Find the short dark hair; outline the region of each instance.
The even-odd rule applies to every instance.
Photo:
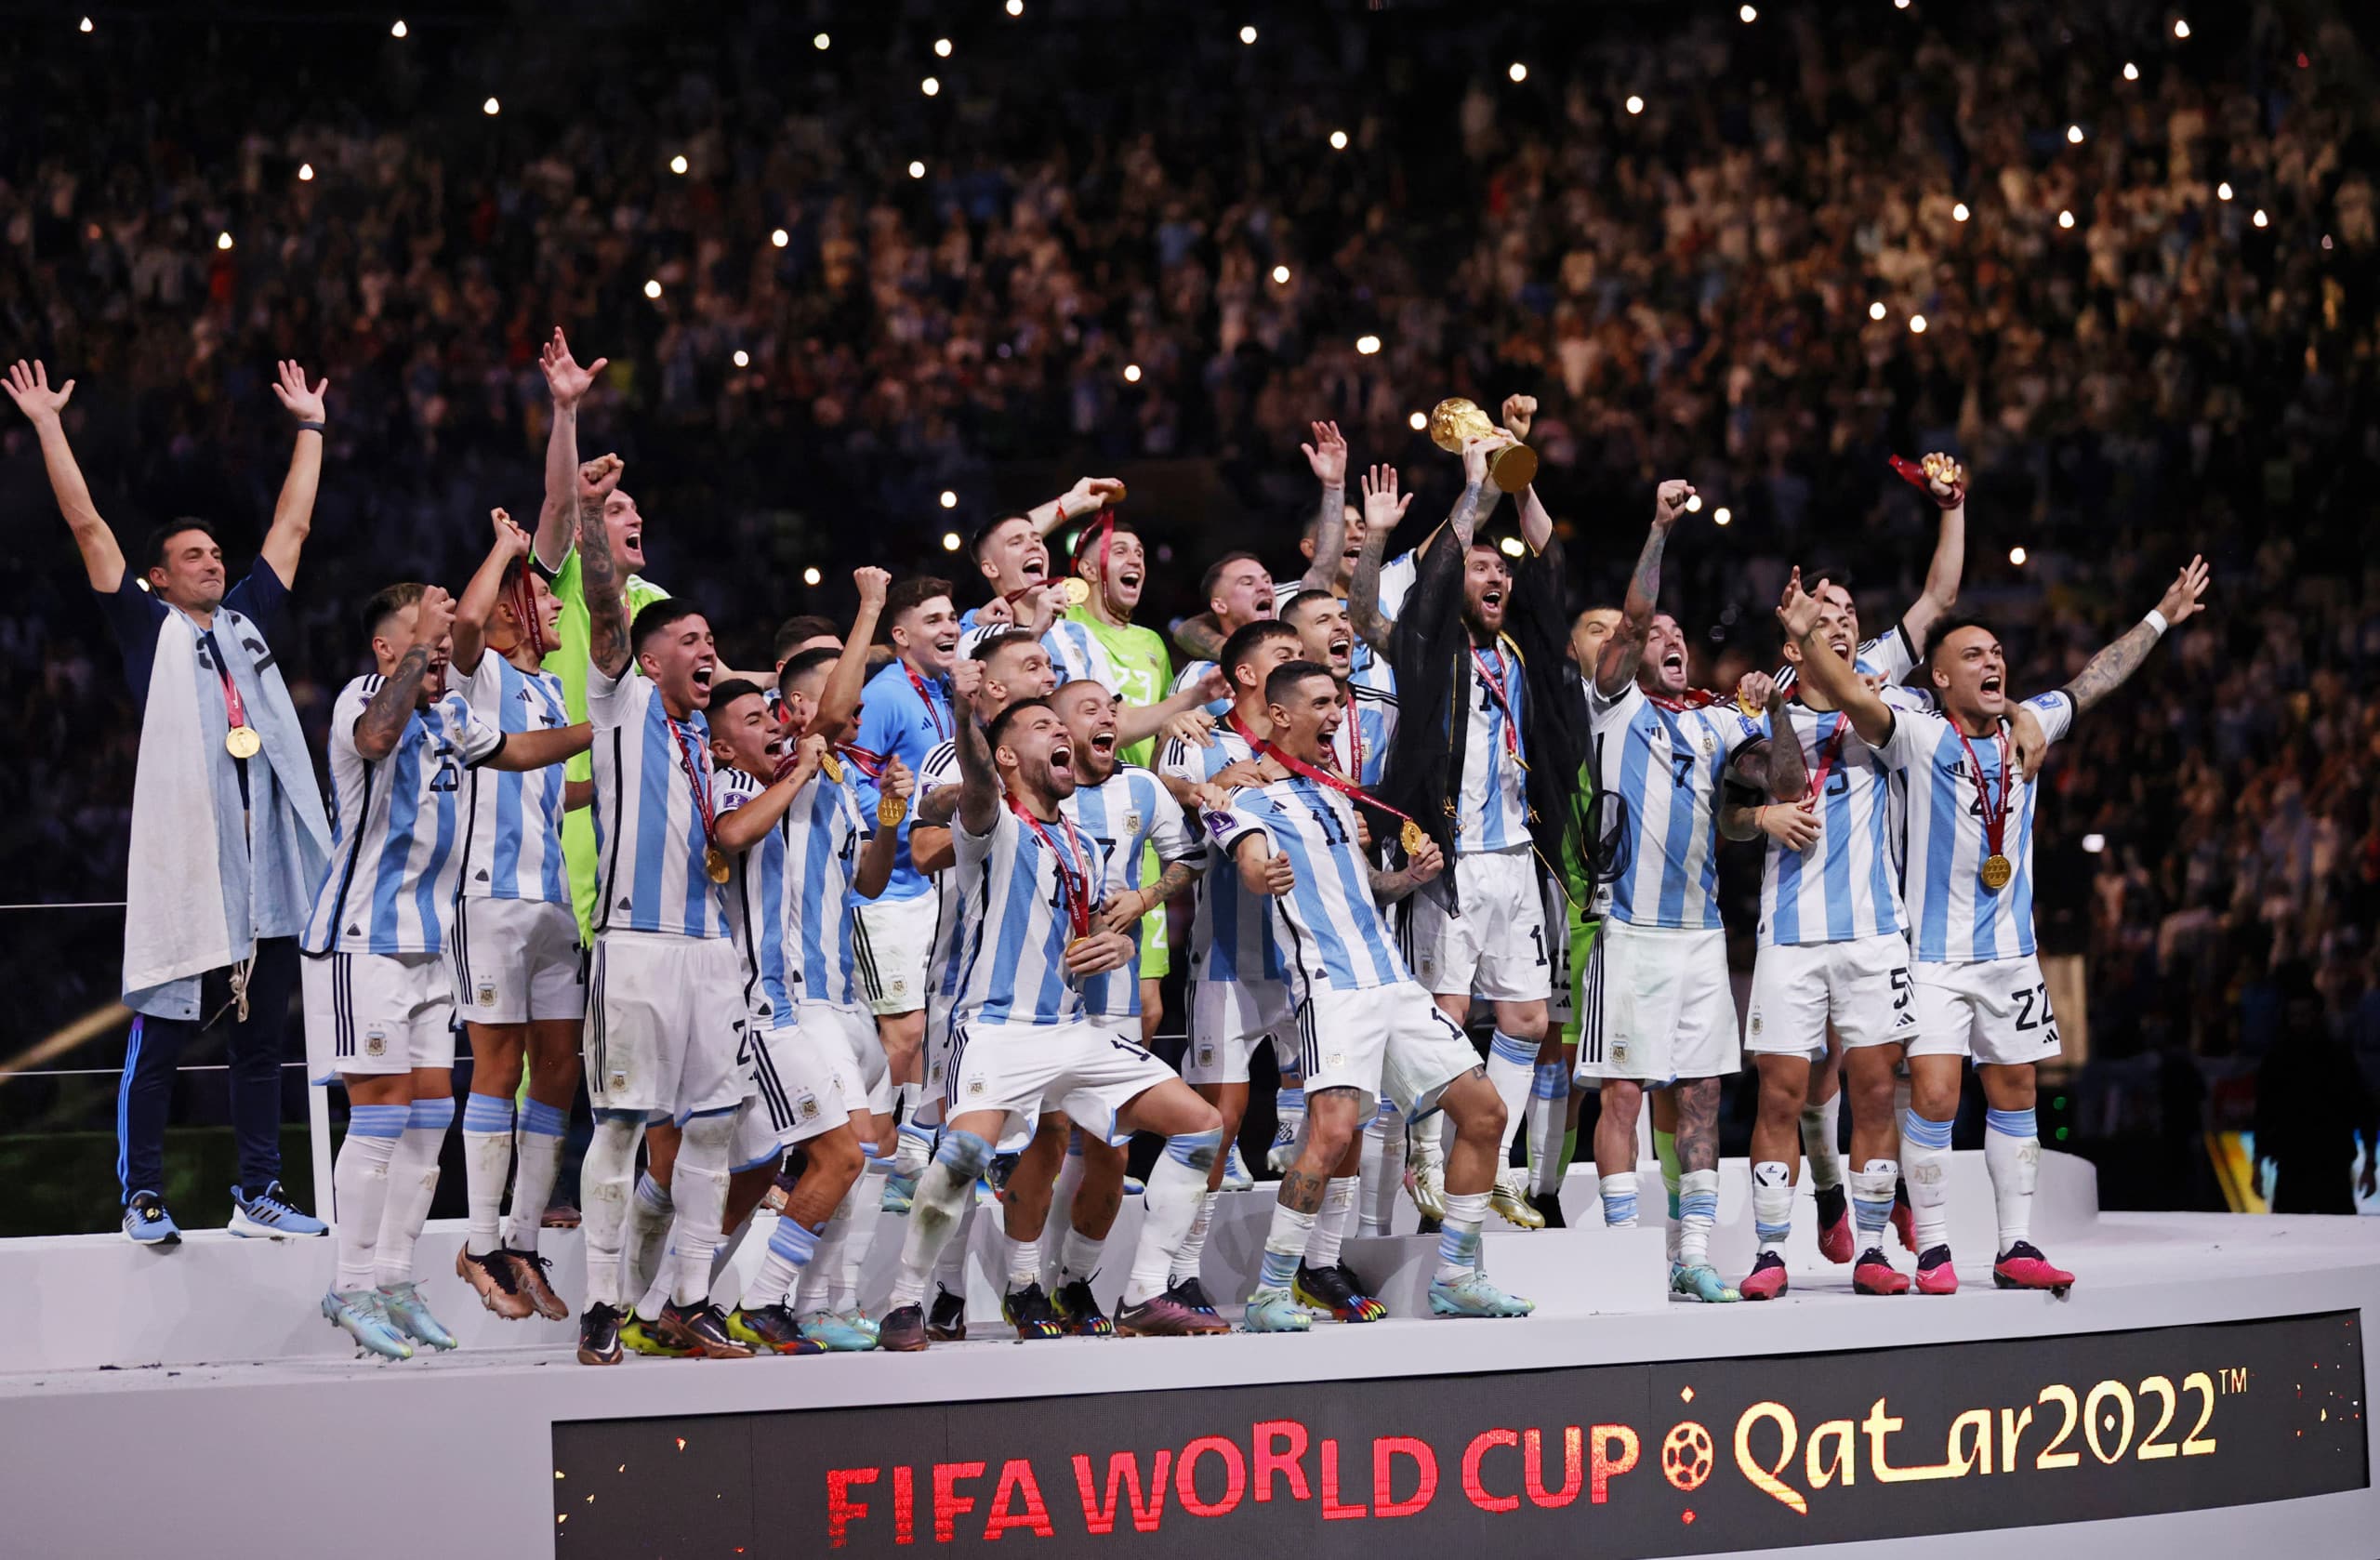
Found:
[[[1963,629],[1976,628],[1991,635],[1995,641],[1999,641],[1999,634],[1990,625],[1975,615],[1965,615],[1952,617],[1935,627],[1932,631],[1924,663],[1930,668],[1951,635]]]
[[[408,581],[390,585],[374,593],[364,604],[362,616],[363,626],[367,638],[377,638],[387,622],[405,608],[418,602],[427,588],[422,583]]]
[[[821,668],[830,668],[840,657],[840,652],[820,647],[795,654],[787,660],[780,670],[778,685],[781,694],[798,681]],[[714,700],[718,692],[714,689]]]
[[[635,615],[631,624],[630,638],[633,654],[641,654],[649,639],[666,631],[685,619],[703,615],[700,610],[683,598],[662,598],[649,603]]]
[[[1054,713],[1047,698],[1034,697],[1013,701],[993,717],[986,726],[986,747],[995,749],[1002,743],[1009,727],[1024,711],[1036,708]]]
[[[1276,606],[1277,617],[1284,623],[1292,623],[1293,615],[1302,616],[1307,607],[1316,603],[1339,600],[1334,592],[1317,588],[1296,590]]]
[[[1286,704],[1288,698],[1298,684],[1311,678],[1318,677],[1330,681],[1336,686],[1338,680],[1327,666],[1309,660],[1299,659],[1287,662],[1276,668],[1268,675],[1264,687],[1264,694],[1268,704]]]
[[[758,684],[744,678],[732,678],[713,684],[709,691],[708,709],[721,710],[736,698],[747,695],[760,696],[766,700],[766,692]]]
[[[1220,653],[1219,663],[1228,675],[1251,660],[1259,648],[1266,641],[1276,638],[1297,639],[1296,630],[1276,618],[1256,620],[1238,628],[1226,640]]]
[[[948,598],[953,591],[949,580],[932,576],[917,576],[896,582],[889,588],[880,619],[887,632],[906,614],[936,598]]]
[[[842,628],[832,619],[819,615],[800,615],[787,618],[775,630],[773,644],[773,656],[781,659],[803,641],[821,637],[842,638]]]
[[[1091,558],[1087,549],[1095,535],[1104,529],[1111,536],[1138,535],[1137,529],[1130,522],[1112,513],[1103,512],[1088,519],[1078,535],[1070,555],[1069,573],[1078,573],[1081,565]]]
[[[144,577],[147,570],[165,566],[169,544],[175,536],[195,530],[205,535],[220,549],[220,537],[210,522],[192,517],[183,517],[152,528],[145,537],[142,556],[147,560],[142,571]]]
[[[968,551],[971,559],[980,564],[983,560],[984,549],[993,535],[1000,527],[1012,521],[1022,520],[1032,525],[1032,518],[1027,512],[1012,510],[997,514],[977,527],[969,539]]]
[[[1210,564],[1202,576],[1199,592],[1201,600],[1211,599],[1223,571],[1235,562],[1244,561],[1258,562],[1262,567],[1262,562],[1254,553],[1245,550],[1236,550],[1226,553]]]
[[[1004,649],[1024,644],[1038,645],[1040,641],[1037,636],[1022,628],[1007,628],[981,635],[969,652],[970,659],[987,664],[996,654]]]

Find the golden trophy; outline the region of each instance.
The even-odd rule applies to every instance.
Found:
[[[1499,491],[1517,495],[1532,482],[1540,464],[1536,453],[1496,426],[1483,409],[1468,399],[1456,397],[1440,402],[1431,414],[1428,430],[1432,441],[1444,450],[1460,456],[1468,438],[1503,439],[1508,442],[1488,456],[1488,480]]]

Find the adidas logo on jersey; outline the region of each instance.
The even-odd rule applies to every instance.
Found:
[[[481,869],[474,874],[474,880],[484,883],[490,881],[490,874],[484,869]]]

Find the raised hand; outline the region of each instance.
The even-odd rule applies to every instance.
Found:
[[[579,495],[581,502],[594,501],[600,505],[616,488],[625,471],[625,462],[615,454],[608,453],[582,464],[579,472]]]
[[[1805,591],[1798,567],[1792,570],[1777,611],[1778,619],[1789,638],[1798,641],[1815,630],[1820,612],[1820,604],[1815,594]]]
[[[446,640],[452,630],[456,614],[456,603],[444,589],[436,586],[427,586],[416,604],[416,614],[413,632],[415,645],[432,650]]]
[[[517,524],[503,508],[491,509],[491,520],[494,532],[494,543],[492,550],[509,559],[527,557],[532,546],[531,535]]]
[[[277,364],[277,382],[271,388],[286,410],[302,422],[324,422],[326,418],[324,395],[328,388],[327,377],[309,390],[303,367],[294,361],[284,360]]]
[[[1537,398],[1530,396],[1515,394],[1505,398],[1501,410],[1501,426],[1517,440],[1525,441],[1529,431],[1538,405]]]
[[[1932,451],[1914,463],[1897,456],[1888,457],[1889,468],[1903,480],[1924,494],[1942,509],[1961,508],[1966,496],[1967,472],[1960,463],[1946,454]]]
[[[1686,511],[1687,501],[1697,494],[1690,483],[1681,479],[1671,479],[1660,483],[1657,490],[1654,523],[1665,529],[1673,526]]]
[[[949,673],[955,703],[964,704],[972,700],[982,687],[984,673],[984,663],[972,656],[963,656],[953,664]]]
[[[2181,571],[2157,604],[2157,610],[2165,619],[2169,627],[2177,625],[2202,609],[2202,598],[2209,586],[2209,570],[2202,556],[2195,556]]]
[[[1336,422],[1316,421],[1310,425],[1314,435],[1314,443],[1300,445],[1317,481],[1326,487],[1343,487],[1346,469],[1348,447]]]
[[[1399,495],[1397,471],[1393,465],[1376,464],[1361,479],[1364,515],[1368,532],[1384,537],[1399,523],[1413,499],[1411,493]]]
[[[1739,707],[1747,710],[1780,707],[1784,700],[1779,694],[1775,681],[1768,673],[1754,670],[1746,672],[1739,681],[1736,696]]]
[[[563,410],[574,410],[591,388],[594,377],[607,366],[608,358],[600,358],[583,368],[575,361],[562,330],[557,325],[550,339],[541,349],[540,361],[555,407]]]
[[[20,359],[8,369],[5,383],[7,392],[27,417],[38,425],[46,421],[56,421],[71,398],[76,381],[69,379],[53,391],[47,380],[45,365],[36,360],[30,364]]]
[[[1068,491],[1062,507],[1067,519],[1080,519],[1085,515],[1123,500],[1126,496],[1126,485],[1120,479],[1086,477],[1078,480]]]
[[[853,579],[861,606],[880,613],[888,594],[891,576],[888,571],[871,566],[863,566],[853,572]]]
[[[1489,456],[1507,443],[1501,435],[1496,437],[1466,437],[1461,453],[1467,484],[1477,486],[1486,485]]]

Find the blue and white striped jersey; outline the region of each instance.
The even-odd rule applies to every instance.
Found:
[[[593,765],[598,876],[592,929],[664,932],[699,938],[729,935],[724,892],[705,872],[707,840],[697,797],[710,797],[716,786],[706,718],[696,710],[686,722],[672,721],[654,683],[631,668],[615,680],[590,667],[587,705],[594,731]]]
[[[1296,999],[1302,1005],[1316,984],[1337,990],[1365,990],[1412,979],[1397,952],[1370,889],[1368,864],[1358,845],[1354,805],[1340,792],[1302,775],[1239,792],[1230,812],[1207,813],[1206,827],[1219,857],[1212,872],[1237,877],[1233,847],[1252,833],[1260,833],[1290,862],[1295,884],[1288,894],[1267,898],[1270,923]]]
[[[1200,848],[1185,824],[1183,808],[1153,772],[1136,765],[1119,765],[1099,787],[1079,787],[1061,808],[1101,849],[1107,865],[1106,875],[1095,892],[1099,900],[1143,887],[1140,878],[1144,853],[1153,845],[1161,866],[1194,859]],[[1138,1018],[1142,1011],[1138,955],[1130,966],[1086,978],[1083,992],[1085,1006],[1091,1016],[1113,1019]],[[1140,929],[1136,922],[1133,932],[1137,944]]]
[[[1819,788],[1816,808],[1821,833],[1808,852],[1789,850],[1770,839],[1766,843],[1757,941],[1760,946],[1809,945],[1897,933],[1906,928],[1899,893],[1892,773],[1840,711],[1819,712],[1797,701],[1786,706],[1788,731],[1772,733],[1774,741],[1798,740],[1811,779]]]
[[[1191,939],[1190,977],[1193,981],[1225,983],[1283,980],[1285,973],[1269,925],[1269,907],[1246,891],[1227,862],[1210,860],[1199,885]],[[1232,763],[1255,757],[1250,747],[1225,724],[1212,732],[1212,747],[1198,747],[1176,739],[1168,742],[1158,768],[1163,775],[1201,784]]]
[[[873,811],[861,811],[855,764],[844,760],[842,780],[831,780],[822,772],[797,793],[783,825],[787,834],[787,879],[789,896],[788,942],[797,981],[796,998],[853,1007],[860,1001],[852,929],[855,900],[852,891],[858,849],[873,833]]]
[[[1980,872],[1987,854],[1983,820],[1985,794],[1995,812],[2002,804],[2011,750],[2001,737],[1964,740],[1950,721],[1932,713],[1896,709],[1894,732],[1879,751],[1885,764],[1897,773],[1906,802],[1905,883],[1914,956],[1923,963],[1959,963],[2029,956],[2036,952],[2032,874],[2033,821],[2040,787],[2019,783],[2007,800],[2003,848],[2013,867],[2012,879],[1997,892],[1985,888]],[[2070,728],[2075,711],[2071,697],[2060,690],[2028,699],[2051,743],[2061,739]],[[1980,793],[1977,770],[1967,760],[1970,747],[1980,769]]]
[[[1634,681],[1609,701],[1587,684],[1602,834],[1611,853],[1603,882],[1612,917],[1634,926],[1712,931],[1722,925],[1715,892],[1717,814],[1725,767],[1739,747],[1766,734],[1765,720],[1747,717],[1730,702],[1674,710],[1656,705]]]
[[[926,967],[925,986],[929,1038],[946,1036],[954,1011],[965,966],[962,958],[968,930],[981,909],[982,875],[945,870],[932,877],[931,883],[938,901],[936,927]],[[931,750],[919,767],[911,809],[932,791],[961,783],[955,743],[946,741]]]
[[[1350,705],[1331,743],[1333,764],[1340,773],[1367,788],[1376,787],[1382,777],[1388,752],[1395,738],[1399,710],[1394,696],[1351,680],[1348,684]]]
[[[1501,851],[1530,843],[1525,784],[1527,749],[1523,729],[1527,717],[1522,659],[1507,639],[1501,637],[1492,647],[1472,651],[1471,706],[1460,792],[1458,853]]]
[[[1083,623],[1062,616],[1044,632],[1041,641],[1054,667],[1060,684],[1075,681],[1094,681],[1120,698],[1125,697],[1124,681],[1103,642]]]
[[[1188,691],[1209,673],[1216,668],[1217,663],[1210,660],[1192,660],[1182,668],[1169,691],[1170,694],[1179,695]],[[1219,721],[1232,707],[1232,700],[1227,696],[1210,702],[1202,707],[1206,714]]]
[[[1073,935],[1060,864],[1094,895],[1109,869],[1098,844],[1066,818],[1036,828],[1004,801],[987,834],[971,834],[962,816],[952,819],[956,858],[951,875],[980,880],[981,911],[968,919],[953,1025],[1050,1025],[1087,1019],[1083,990],[1066,978],[1063,960]]]
[[[560,839],[564,810],[565,766],[558,764],[532,772],[471,771],[468,782],[466,834],[461,894],[468,898],[509,899],[573,906]],[[508,734],[570,726],[560,679],[544,671],[523,672],[492,650],[485,650],[475,670],[457,684],[478,718]]]
[[[731,854],[731,879],[724,889],[729,933],[741,956],[744,971],[743,997],[747,1015],[773,1031],[795,1027],[794,1003],[799,996],[790,978],[787,930],[787,831],[782,820],[744,853]],[[722,816],[757,798],[765,787],[762,782],[731,767],[717,772],[718,813]]]
[[[505,745],[502,734],[474,714],[461,692],[449,691],[427,708],[414,710],[388,757],[377,761],[364,759],[355,745],[355,726],[385,680],[373,673],[349,682],[333,705],[329,747],[333,848],[299,945],[307,953],[435,954],[444,951],[462,862],[460,798],[465,772],[495,755]]]

